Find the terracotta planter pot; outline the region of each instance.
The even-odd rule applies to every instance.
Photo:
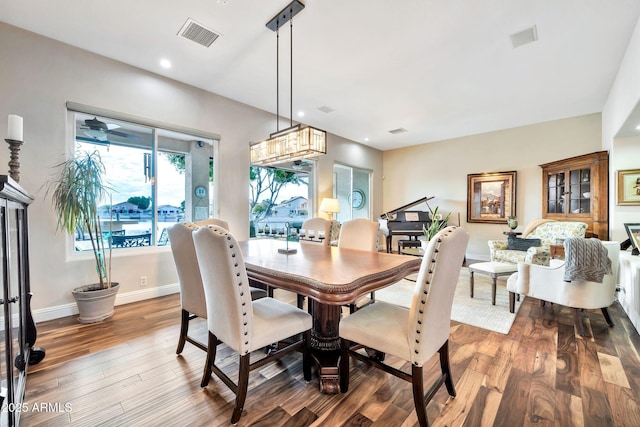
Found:
[[[100,322],[109,318],[114,314],[115,297],[119,289],[119,283],[112,281],[112,287],[107,289],[99,289],[99,284],[94,284],[80,287],[73,290],[72,293],[76,301],[79,312],[78,322],[82,323],[91,323]]]

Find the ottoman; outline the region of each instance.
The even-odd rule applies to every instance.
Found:
[[[504,262],[482,262],[470,264],[468,268],[470,273],[470,297],[473,298],[474,292],[474,273],[489,275],[492,279],[492,305],[495,305],[496,299],[496,282],[498,277],[510,275],[517,271],[517,266],[518,265]]]

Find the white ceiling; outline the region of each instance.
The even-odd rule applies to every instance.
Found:
[[[293,110],[306,112],[300,121],[379,149],[389,149],[602,111],[616,73],[640,14],[639,0],[304,0],[306,7],[293,19]],[[111,0],[107,1],[65,0],[0,0],[0,21],[157,73],[274,113],[276,109],[276,35],[264,25],[288,4],[290,0]],[[280,34],[280,114],[286,117],[279,128],[289,126],[289,28]],[[222,34],[208,49],[177,35],[188,17]],[[536,25],[539,41],[513,49],[510,35]],[[159,65],[160,58],[168,58],[174,66],[166,71]],[[392,135],[388,131],[403,127],[407,133]],[[317,108],[327,106],[335,111],[326,114]]]

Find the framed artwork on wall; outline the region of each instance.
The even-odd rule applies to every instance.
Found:
[[[617,176],[617,205],[640,205],[640,169],[634,169],[632,170],[619,170]]]
[[[516,215],[516,171],[511,171],[507,172],[486,173],[474,174],[468,174],[467,218],[467,222],[488,223],[497,223],[506,224],[508,218]]]

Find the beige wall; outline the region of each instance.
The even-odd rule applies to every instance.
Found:
[[[38,320],[71,314],[75,308],[70,289],[96,280],[93,263],[89,255],[77,255],[71,249],[70,237],[56,232],[56,218],[42,188],[55,164],[72,150],[72,127],[68,118],[65,103],[70,101],[150,119],[191,129],[220,135],[217,176],[219,188],[217,208],[220,216],[228,220],[231,228],[240,240],[248,237],[249,170],[249,142],[262,139],[276,128],[275,116],[260,110],[94,54],[0,23],[0,55],[3,65],[0,71],[0,132],[6,134],[7,114],[16,114],[24,117],[24,143],[20,154],[21,168],[21,185],[36,197],[30,209],[30,228],[31,280],[33,293],[32,306]],[[119,251],[113,262],[114,279],[120,282],[119,302],[129,301],[158,294],[178,281],[169,248]],[[352,165],[369,169],[381,170],[382,152],[328,134],[328,155],[319,162],[318,188],[321,196],[331,194],[333,160],[349,158]],[[376,177],[375,207],[380,210],[382,196],[381,179]],[[6,165],[9,157],[8,150],[0,150],[0,165]],[[146,288],[139,287],[139,277],[145,275],[149,280]]]
[[[466,256],[475,259],[489,259],[487,240],[504,238],[501,232],[509,230],[505,224],[466,223],[467,174],[509,171],[517,171],[516,211],[521,227],[533,219],[541,217],[542,189],[540,164],[573,156],[601,150],[601,117],[599,113],[583,116],[431,143],[384,152],[383,209],[389,210],[425,196],[436,196],[430,203],[431,207],[440,206],[440,212],[453,212],[452,221],[455,225],[459,212],[462,224],[471,234]],[[416,207],[426,209],[424,205]]]

